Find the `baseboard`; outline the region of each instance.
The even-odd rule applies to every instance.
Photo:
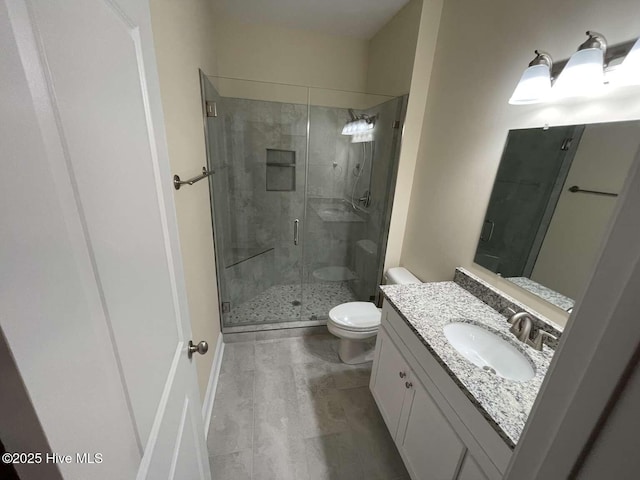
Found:
[[[205,439],[208,435],[209,427],[211,419],[214,401],[219,377],[222,362],[224,347],[223,336],[221,332],[217,340],[210,376],[205,397],[203,402],[202,413],[205,429]]]

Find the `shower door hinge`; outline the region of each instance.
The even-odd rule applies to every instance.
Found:
[[[217,103],[213,101],[206,101],[205,106],[206,104],[206,113],[207,117],[216,117],[218,116],[217,111]]]
[[[570,148],[573,138],[572,137],[568,137],[564,139],[561,146],[561,150],[564,151],[568,151]]]
[[[393,122],[392,127],[393,129],[397,129],[400,128],[400,123],[402,123],[398,120],[397,120]]]
[[[231,311],[231,307],[230,302],[222,302],[222,313],[228,313]]]

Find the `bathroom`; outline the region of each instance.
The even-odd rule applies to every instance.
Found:
[[[0,436],[5,452],[102,452],[104,462],[27,465],[12,456],[16,478],[381,479],[495,479],[635,478],[639,466],[633,439],[638,428],[638,302],[640,86],[618,80],[640,51],[637,1],[577,2],[543,0],[534,6],[502,0],[482,4],[468,0],[302,1],[155,0],[69,1],[55,8],[46,2],[8,0],[0,6],[4,63],[2,110],[12,121],[1,131],[7,157],[2,215],[3,314],[0,318],[3,380]],[[543,71],[558,93],[575,52],[601,53],[606,80],[587,95],[522,100],[516,93],[524,72]]]

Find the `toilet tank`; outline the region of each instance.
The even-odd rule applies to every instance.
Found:
[[[394,267],[387,270],[384,278],[385,284],[407,284],[422,283],[417,277],[413,275],[410,271],[403,267]]]

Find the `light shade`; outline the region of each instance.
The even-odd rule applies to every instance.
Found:
[[[623,85],[640,85],[640,39],[638,39],[623,61],[616,73],[616,83]]]
[[[374,122],[371,120],[367,121],[366,119],[356,119],[346,123],[342,130],[342,135],[353,135],[366,132],[374,128]]]
[[[551,90],[551,86],[550,69],[548,65],[544,64],[539,64],[528,67],[524,72],[511,98],[510,97],[509,103],[514,105],[531,104],[542,102],[548,98]]]
[[[374,139],[373,134],[373,130],[368,130],[368,131],[357,133],[351,136],[351,143],[357,143],[372,142]]]
[[[587,96],[600,92],[604,86],[604,51],[600,48],[587,48],[578,51],[573,54],[559,76],[552,90],[554,97],[566,97]]]

